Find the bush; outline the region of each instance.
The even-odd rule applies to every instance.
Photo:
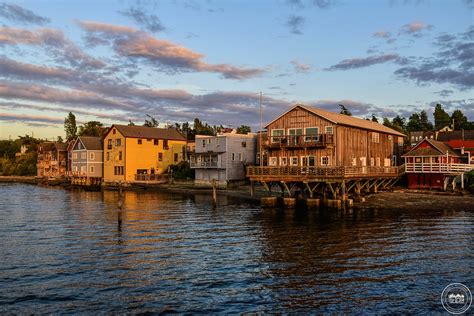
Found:
[[[174,165],[170,165],[170,170],[172,173],[174,179],[194,179],[195,177],[195,170],[190,168],[189,162],[183,161],[179,163]]]

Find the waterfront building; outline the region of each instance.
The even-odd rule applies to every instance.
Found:
[[[474,130],[461,130],[459,131],[439,132],[437,136],[437,140],[443,142],[447,144],[454,149],[458,150],[461,155],[461,162],[467,163],[474,164]]]
[[[446,190],[448,185],[451,185],[454,190],[457,182],[460,182],[462,188],[464,184],[464,173],[474,169],[474,165],[461,163],[461,153],[445,143],[425,138],[407,153],[403,155],[405,162],[405,170],[408,181],[408,187],[412,189],[442,189]]]
[[[329,191],[336,197],[339,189],[346,193],[353,188],[359,192],[363,187],[383,187],[394,183],[400,175],[397,166],[402,162],[400,157],[403,152],[404,134],[375,122],[324,110],[300,104],[297,104],[273,120],[265,126],[267,134],[262,134],[262,144],[257,147],[262,149],[260,166],[248,167],[247,174],[251,181],[258,181],[270,190],[273,184],[280,186],[290,197],[295,188],[303,192],[308,191],[311,197],[313,191]]]
[[[79,136],[72,144],[71,177],[71,183],[79,185],[100,185],[103,173],[103,143],[100,137]]]
[[[38,149],[37,168],[37,177],[43,177],[58,178],[66,176],[67,164],[67,153],[66,144],[59,142],[44,142],[39,145]]]
[[[419,131],[414,131],[409,133],[410,135],[410,145],[413,146],[414,146],[419,143],[422,139],[427,138],[431,139],[435,139],[435,133],[432,131],[425,131],[427,132]]]
[[[75,140],[72,140],[67,143],[67,156],[66,171],[66,175],[67,177],[71,177],[72,175],[72,152],[75,142]]]
[[[191,157],[190,165],[195,171],[195,186],[210,186],[215,179],[217,186],[226,188],[230,185],[242,182],[246,179],[245,166],[254,164],[256,155],[256,134],[238,134],[234,131],[220,134],[216,136],[196,135],[195,142],[195,152]]]
[[[108,131],[104,138],[104,184],[120,183],[160,182],[167,178],[163,177],[168,171],[170,165],[184,161],[185,157],[186,138],[174,128],[158,128],[139,126],[131,126],[114,124]]]

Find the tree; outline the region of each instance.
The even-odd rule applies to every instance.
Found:
[[[57,142],[62,143],[64,142],[63,138],[61,136],[57,136]]]
[[[378,123],[379,122],[377,118],[373,113],[372,116],[371,121],[374,122]]]
[[[467,118],[463,113],[461,110],[456,110],[452,112],[451,119],[454,123],[454,130],[468,129],[469,127],[469,123]]]
[[[337,105],[339,105],[341,109],[340,114],[351,116],[352,116],[352,114],[344,105],[340,104]]]
[[[420,131],[421,129],[420,117],[418,113],[413,113],[409,118],[407,125],[406,124],[407,131]]]
[[[419,121],[421,130],[424,131],[424,132],[433,130],[433,125],[429,120],[426,111],[422,110],[419,114]]]
[[[97,121],[89,121],[84,124],[84,125],[79,127],[78,137],[79,136],[88,136],[103,137],[109,128],[104,127],[102,123]]]
[[[398,126],[403,130],[405,130],[406,126],[406,118],[403,118],[398,115],[392,119],[392,124]]]
[[[435,129],[438,130],[450,124],[451,123],[451,119],[448,113],[444,111],[441,104],[437,103],[435,107],[434,113]]]
[[[68,142],[76,138],[77,134],[77,128],[76,119],[75,115],[71,112],[69,112],[68,116],[65,118],[64,123],[64,129],[66,133],[66,139]]]
[[[128,126],[135,126],[135,123],[129,119],[129,121]]]
[[[237,133],[240,134],[247,134],[251,132],[251,127],[246,125],[241,125],[241,126],[237,128]]]
[[[145,115],[151,120],[145,119],[145,124],[144,122],[143,126],[148,127],[157,127],[159,126],[159,122],[153,117],[147,114]]]

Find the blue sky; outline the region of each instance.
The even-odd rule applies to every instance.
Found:
[[[133,122],[142,123],[148,113],[163,123],[192,121],[196,117],[213,124],[235,127],[245,123],[257,129],[259,122],[259,91],[264,95],[264,121],[268,122],[295,103],[300,102],[334,111],[339,111],[338,102],[343,104],[359,117],[392,117],[398,114],[406,116],[415,111],[427,110],[431,114],[435,103],[441,102],[449,112],[462,109],[470,120],[474,120],[474,2],[470,0],[418,1],[400,0],[358,1],[330,0],[229,1],[203,0],[169,0],[37,1],[0,2],[0,139],[33,133],[38,137],[51,138],[64,134],[62,122],[69,110],[75,113],[78,121],[100,120],[105,124]]]

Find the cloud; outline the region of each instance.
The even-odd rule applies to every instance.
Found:
[[[434,93],[439,95],[443,97],[447,97],[453,93],[455,92],[452,90],[447,89],[443,89],[443,90],[435,92]]]
[[[159,18],[159,17],[153,14],[147,14],[143,9],[137,8],[130,8],[120,13],[134,20],[138,24],[142,26],[147,30],[153,33],[164,31],[166,29]]]
[[[373,114],[380,117],[391,117],[396,116],[396,110],[389,108],[384,108],[376,106],[370,103],[362,102],[354,100],[346,99],[340,100],[321,100],[311,101],[306,104],[333,112],[339,113],[340,109],[339,104],[343,104],[354,116],[363,117]]]
[[[403,25],[403,26],[401,30],[401,33],[408,34],[414,36],[421,36],[424,30],[425,31],[432,30],[433,26],[420,21],[416,21]]]
[[[376,31],[378,32],[374,32],[373,35],[374,37],[386,39],[386,38],[390,38],[391,37],[391,33],[386,31]]]
[[[0,121],[19,122],[38,122],[52,124],[60,124],[64,123],[64,119],[59,118],[55,117],[44,116],[30,115],[24,114],[4,113],[0,113]]]
[[[50,28],[42,28],[32,31],[19,28],[1,27],[0,30],[0,45],[23,45],[38,46],[44,48],[46,52],[54,56],[57,62],[66,63],[74,67],[99,69],[105,67],[105,63],[104,62],[85,53],[75,44],[66,38],[63,32],[59,30]]]
[[[337,2],[334,0],[287,0],[286,3],[292,7],[299,9],[302,9],[308,7],[315,7],[321,9],[326,9],[334,5]]]
[[[448,35],[444,34],[437,37],[433,43],[438,49],[430,58],[418,58],[409,66],[403,67],[395,71],[395,75],[402,79],[415,81],[419,84],[437,83],[442,84],[450,84],[455,86],[462,90],[472,89],[474,86],[474,27],[470,27],[466,32],[453,35]]]
[[[297,73],[308,73],[311,71],[312,67],[310,64],[305,64],[295,59],[291,61],[291,63]]]
[[[21,7],[15,4],[0,3],[0,16],[8,20],[24,24],[32,24],[43,25],[50,22],[50,19],[40,16],[29,10]]]
[[[167,40],[158,39],[145,32],[142,32],[130,27],[87,21],[82,21],[78,24],[88,33],[86,38],[91,45],[99,44],[110,44],[118,55],[127,58],[145,60],[158,69],[169,73],[186,72],[209,72],[220,73],[225,79],[245,79],[257,76],[265,71],[260,68],[248,68],[240,67],[229,64],[212,64],[204,62],[204,55],[196,52]]]
[[[325,70],[331,71],[340,70],[347,70],[361,68],[383,63],[392,62],[402,62],[402,58],[397,54],[387,54],[383,55],[377,55],[359,58],[354,58],[342,60],[342,61],[336,64],[331,66]]]
[[[290,17],[289,15],[287,22],[286,21],[286,26],[289,28],[290,32],[297,35],[301,35],[302,34],[302,30],[300,29],[304,26],[305,22],[305,18],[303,16],[291,15]]]

